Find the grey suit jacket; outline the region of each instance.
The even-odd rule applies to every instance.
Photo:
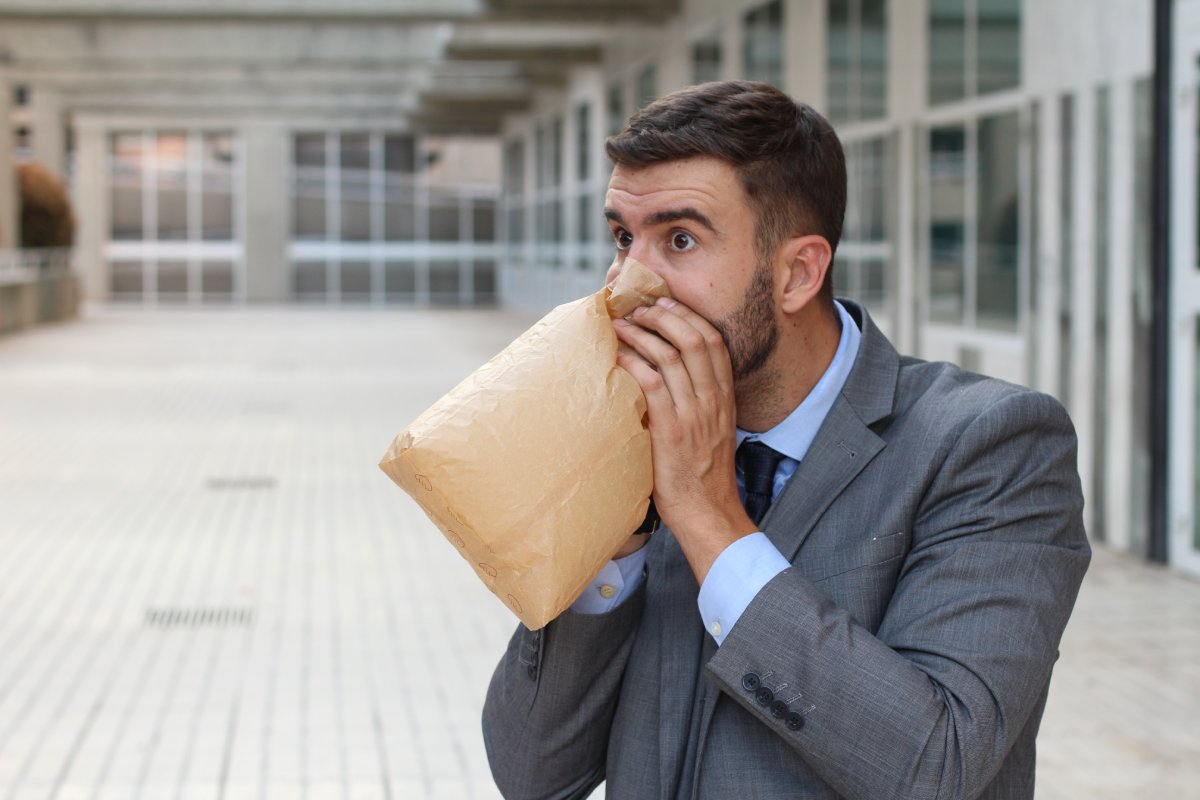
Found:
[[[1034,780],[1034,744],[1060,639],[1091,554],[1082,527],[1075,435],[1063,407],[1049,396],[945,365],[900,357],[861,307],[846,303],[864,334],[853,372],[808,453],[762,523],[765,533],[792,564],[759,592],[719,649],[705,632],[696,604],[698,586],[678,544],[668,533],[651,538],[644,583],[637,593],[608,615],[565,614],[538,632],[519,627],[493,676],[483,714],[484,737],[495,780],[507,798],[582,798],[606,778],[608,795],[619,800],[649,798],[1031,798]]]

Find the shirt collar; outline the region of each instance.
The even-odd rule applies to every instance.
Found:
[[[736,434],[738,446],[746,439],[759,440],[791,459],[801,462],[846,382],[854,364],[861,340],[861,332],[842,304],[834,300],[842,327],[839,342],[834,358],[820,379],[802,402],[787,417],[774,427],[760,434],[753,434],[738,428]]]

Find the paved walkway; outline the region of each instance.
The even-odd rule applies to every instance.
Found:
[[[160,311],[100,309],[76,323],[0,339],[0,798],[495,798],[477,729],[486,680],[514,624],[509,612],[486,591],[411,502],[374,467],[393,435],[422,409],[517,334],[531,320],[497,312],[418,312],[315,310]],[[1200,798],[1200,582],[1099,551],[1068,633],[1041,739],[1040,798]]]

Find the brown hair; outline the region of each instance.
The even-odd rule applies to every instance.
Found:
[[[700,84],[663,96],[632,116],[623,132],[606,139],[606,154],[615,165],[641,167],[698,156],[716,157],[734,166],[757,219],[756,248],[761,259],[769,258],[782,241],[792,236],[815,234],[825,237],[834,253],[840,240],[846,204],[846,172],[843,148],[831,125],[810,106],[795,101],[771,84],[746,81],[728,81]],[[821,292],[832,300],[832,263]]]

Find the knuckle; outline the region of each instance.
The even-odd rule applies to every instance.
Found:
[[[704,351],[706,347],[706,343],[705,339],[700,333],[693,330],[686,333],[681,336],[681,347],[685,350],[690,352],[697,353]]]
[[[662,359],[665,364],[672,366],[679,365],[684,360],[682,355],[678,350],[671,348],[664,352]]]

